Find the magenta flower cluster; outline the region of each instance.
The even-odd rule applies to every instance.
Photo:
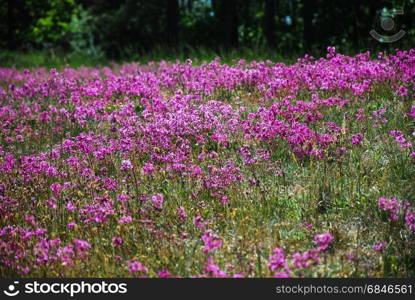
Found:
[[[326,251],[331,244],[333,240],[333,236],[329,233],[324,233],[322,234],[315,235],[314,239],[316,246],[315,248],[306,251],[302,253],[297,252],[292,254],[291,257],[287,257],[284,250],[280,248],[275,248],[269,258],[268,266],[271,271],[275,272],[274,277],[278,278],[289,277],[293,277],[297,276],[296,274],[300,275],[303,270],[311,267],[320,263],[320,259],[319,255],[323,252]]]
[[[394,198],[386,198],[382,197],[378,199],[378,205],[379,209],[388,213],[391,221],[397,221],[400,217],[405,221],[405,225],[413,232],[415,232],[415,208],[407,201],[405,202],[401,200]]]

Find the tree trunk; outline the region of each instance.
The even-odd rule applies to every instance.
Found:
[[[351,39],[354,43],[354,49],[359,49],[360,51],[360,19],[359,17],[360,5],[359,1],[354,1],[353,10],[353,26],[352,33],[353,37]],[[367,34],[366,30],[365,32],[364,30],[365,34]]]
[[[187,8],[189,13],[191,13],[193,9],[193,0],[187,0]]]
[[[8,0],[7,3],[8,7],[7,8],[7,46],[10,50],[14,50],[16,46],[15,43],[15,26],[14,9],[15,1],[17,0]]]
[[[227,49],[238,46],[238,28],[237,11],[237,7],[239,0],[216,0],[212,1],[212,5],[219,24],[219,31],[218,33],[221,38],[221,43],[224,48]]]
[[[227,4],[225,4],[225,26],[224,30],[225,36],[224,35],[225,40],[225,44],[226,48],[236,47],[238,43],[238,35],[237,12],[237,0],[227,0],[223,2]]]
[[[309,54],[311,50],[312,44],[312,38],[313,32],[312,28],[313,10],[311,0],[303,0],[303,7],[302,12],[303,22],[303,39],[304,51]]]
[[[264,33],[267,44],[269,48],[275,48],[276,44],[275,37],[275,0],[265,0],[264,21]]]
[[[167,2],[167,8],[166,12],[167,16],[167,40],[170,45],[175,45],[177,42],[178,38],[178,34],[179,12],[179,5],[178,0],[166,0]]]

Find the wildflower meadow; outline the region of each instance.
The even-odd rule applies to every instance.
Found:
[[[376,54],[367,52],[351,56],[342,55],[333,47],[328,47],[325,57],[315,58],[307,55],[292,64],[241,60],[225,63],[219,58],[205,62],[187,61],[113,64],[96,68],[88,67],[51,69],[39,68],[28,69],[0,68],[0,276],[5,277],[361,277],[398,277],[415,276],[415,49]]]

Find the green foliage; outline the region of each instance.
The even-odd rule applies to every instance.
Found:
[[[76,7],[71,17],[71,20],[68,26],[69,43],[73,51],[78,54],[83,54],[95,58],[102,57],[103,53],[100,46],[96,45],[94,35],[94,26],[89,24],[93,22],[94,18],[89,11],[86,10],[80,5]]]
[[[48,9],[44,11],[42,16],[38,19],[32,29],[33,40],[37,43],[44,46],[49,47],[53,45],[58,45],[63,43],[64,38],[70,30],[69,25],[72,17],[75,12],[75,0],[48,0]]]
[[[216,53],[233,50],[230,48],[262,48],[268,46],[283,56],[303,56],[305,52],[319,57],[328,45],[338,46],[344,53],[353,53],[368,50],[374,52],[397,48],[404,49],[413,46],[415,27],[414,17],[415,9],[414,0],[373,1],[362,2],[357,0],[352,0],[346,3],[340,0],[298,0],[294,1],[282,0],[270,0],[274,5],[273,18],[267,19],[265,1],[242,1],[230,0],[235,7],[231,12],[225,12],[224,2],[216,0],[99,0],[92,1],[78,0],[14,0],[0,6],[0,17],[8,21],[0,25],[0,35],[7,37],[0,40],[0,46],[10,50],[59,49],[69,52],[71,51],[95,58],[105,56],[111,59],[124,59],[159,52],[159,48],[167,48],[164,52],[182,53],[185,57],[200,48],[206,48]],[[392,44],[380,43],[370,36],[369,31],[375,28],[384,8],[402,8],[405,14],[397,16],[395,32],[401,29],[406,31],[404,38]],[[272,23],[272,46],[267,42],[265,25]],[[176,1],[180,7],[177,14],[167,9],[167,4]],[[171,24],[177,24],[177,30],[171,28]]]

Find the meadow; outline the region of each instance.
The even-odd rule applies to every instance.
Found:
[[[104,67],[63,67],[59,69],[1,67],[0,75],[0,277],[400,277],[415,276],[415,106],[414,97],[415,71],[415,49],[373,56],[368,52],[350,56],[338,53],[334,47],[328,47],[326,56],[319,58],[306,56],[288,64],[268,60],[256,61],[237,60],[225,63],[219,58],[197,64],[191,61],[110,64]]]

